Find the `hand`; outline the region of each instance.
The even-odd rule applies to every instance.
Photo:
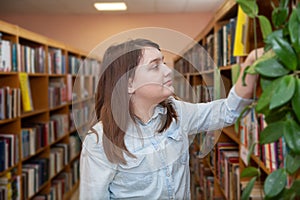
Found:
[[[264,48],[260,48],[256,49],[255,49],[250,52],[247,57],[244,63],[244,65],[245,67],[253,64],[255,61],[256,60],[264,54]],[[257,49],[257,58],[256,56],[256,51]]]
[[[239,96],[245,98],[252,98],[253,94],[254,87],[257,81],[258,76],[256,75],[247,74],[247,75],[245,78],[245,80],[246,86],[243,85],[242,76],[243,76],[243,72],[247,66],[252,65],[255,61],[258,58],[262,56],[264,52],[264,49],[262,48],[258,48],[257,51],[257,57],[256,59],[256,54],[255,50],[252,50],[247,57],[244,63],[241,64],[241,70],[240,75],[236,83],[236,85],[235,90],[238,95]]]

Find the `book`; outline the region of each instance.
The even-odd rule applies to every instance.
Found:
[[[24,112],[33,111],[33,105],[31,91],[30,84],[29,80],[28,75],[27,73],[20,72],[19,75],[20,86],[21,90],[22,102],[23,110]]]
[[[236,26],[236,29],[234,41],[234,48],[233,55],[236,56],[244,56],[248,54],[249,46],[248,42],[249,24],[249,18],[243,11],[239,5],[238,10]]]

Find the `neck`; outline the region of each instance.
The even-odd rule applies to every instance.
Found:
[[[148,102],[144,100],[138,99],[132,99],[132,103],[134,115],[135,114],[142,122],[147,123],[149,121],[152,116],[154,112],[154,108],[158,105]]]

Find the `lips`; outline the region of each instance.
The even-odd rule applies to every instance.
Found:
[[[168,86],[172,86],[172,80],[167,80],[169,81],[164,82],[164,85]]]

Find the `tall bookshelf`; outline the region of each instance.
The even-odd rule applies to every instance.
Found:
[[[15,25],[0,21],[1,44],[0,53],[0,154],[0,195],[6,199],[43,199],[47,196],[65,199],[69,199],[79,185],[79,160],[81,145],[80,137],[77,131],[87,130],[88,122],[87,116],[91,110],[91,103],[95,86],[96,75],[101,65],[100,59],[87,53]],[[83,71],[77,73],[79,69]]]
[[[204,29],[194,40],[204,49],[199,51],[199,46],[194,44],[189,46],[183,50],[182,56],[177,57],[174,61],[174,69],[182,75],[175,76],[175,90],[177,95],[185,100],[193,102],[206,102],[227,97],[230,89],[233,85],[237,70],[236,64],[243,62],[246,56],[233,57],[233,43],[238,10],[238,6],[235,0],[226,0],[214,14],[214,16]],[[246,166],[243,158],[251,144],[244,145],[245,136],[241,136],[241,132],[245,127],[241,124],[239,133],[235,132],[234,126],[230,126],[216,132],[212,142],[216,145],[203,159],[201,156],[201,145],[204,140],[201,133],[196,135],[193,142],[190,147],[191,187],[191,193],[192,199],[240,199],[242,191],[249,179],[240,179],[240,173]],[[260,167],[262,174],[262,181],[272,170],[261,156],[252,154],[250,159],[251,165]],[[270,1],[258,1],[261,12],[272,14],[271,13]],[[251,197],[260,196],[262,190],[261,183],[257,183]],[[254,41],[253,36],[252,22],[250,19],[247,34],[249,41]],[[258,47],[262,47],[262,38],[258,29]],[[248,52],[254,48],[253,42],[248,42]],[[200,52],[204,50],[208,52],[206,56]],[[213,64],[210,63],[210,57],[213,61]]]

